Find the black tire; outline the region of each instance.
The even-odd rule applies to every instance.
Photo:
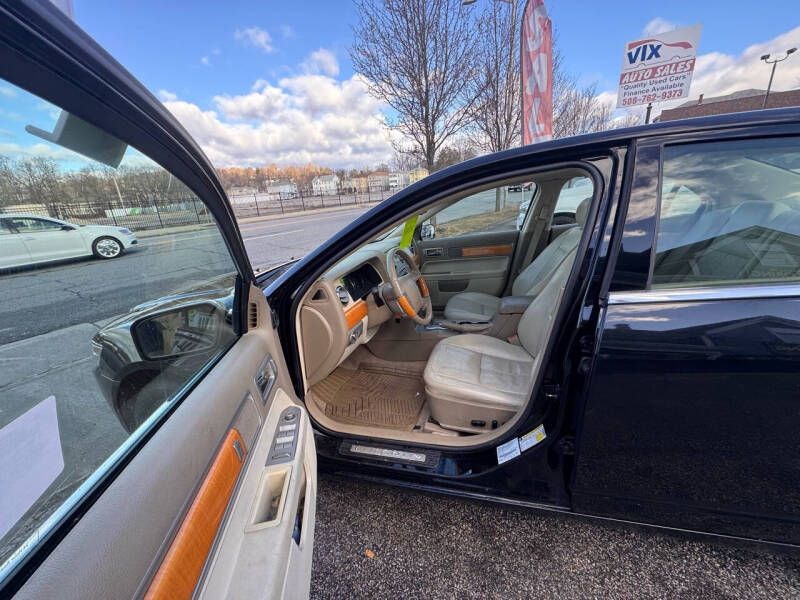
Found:
[[[102,259],[111,259],[116,258],[121,255],[124,249],[123,244],[116,238],[109,236],[102,236],[94,241],[92,245],[92,250],[95,257]]]

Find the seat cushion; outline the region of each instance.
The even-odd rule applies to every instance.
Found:
[[[463,292],[452,297],[447,303],[445,307],[444,314],[445,318],[455,321],[490,321],[497,312],[500,302],[500,298],[488,294],[477,292]]]
[[[442,340],[434,349],[425,368],[424,376],[426,393],[432,415],[442,426],[463,431],[477,431],[491,428],[494,420],[498,426],[514,416],[527,400],[534,373],[535,359],[523,348],[490,336],[475,334],[463,334]],[[483,421],[485,425],[475,425],[475,421]]]

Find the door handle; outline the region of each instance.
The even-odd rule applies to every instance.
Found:
[[[444,252],[443,248],[439,247],[434,247],[432,248],[424,248],[423,252],[426,257],[438,257],[443,256]]]

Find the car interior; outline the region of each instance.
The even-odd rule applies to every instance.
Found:
[[[521,228],[496,226],[488,230],[449,236],[475,216],[456,217],[443,223],[441,218],[450,207],[497,187],[497,183],[457,194],[434,204],[416,218],[395,224],[333,265],[306,290],[295,317],[306,404],[311,415],[321,426],[341,434],[441,445],[465,446],[494,438],[511,426],[527,405],[582,234],[592,197],[591,185],[580,189],[587,196],[578,202],[571,219],[552,220],[555,207],[567,184],[577,178],[587,179],[584,171],[568,168],[517,178],[501,185],[522,181],[535,183],[524,196],[530,203]]]

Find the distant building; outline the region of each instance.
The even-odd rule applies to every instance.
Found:
[[[378,171],[367,175],[369,192],[380,192],[388,189],[389,181],[388,173],[384,171]]]
[[[686,118],[758,110],[762,109],[766,91],[761,89],[748,89],[721,96],[706,98],[701,94],[698,99],[686,102],[675,108],[663,110],[657,119],[659,121],[667,121]],[[796,106],[800,106],[800,89],[783,92],[771,91],[767,100],[767,108],[780,108]]]
[[[296,197],[298,194],[297,184],[292,181],[273,181],[275,182],[270,182],[267,188],[268,193],[278,195],[283,198],[287,198]]]
[[[409,176],[409,183],[413,183],[422,179],[428,176],[428,170],[424,168],[420,167],[410,171]]]
[[[311,183],[312,185],[312,190],[314,195],[334,195],[338,193],[340,180],[336,174],[327,174],[325,175],[321,175],[314,177]]]
[[[407,172],[392,172],[388,174],[388,186],[390,190],[401,189],[409,185],[410,181],[410,174]]]
[[[258,193],[258,189],[253,186],[232,186],[228,191],[228,196],[249,195],[253,195]]]

